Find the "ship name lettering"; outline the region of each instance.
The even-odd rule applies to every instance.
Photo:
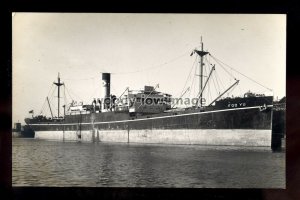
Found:
[[[237,104],[239,103],[231,104],[229,102],[228,107],[233,107],[231,108],[238,107],[242,107],[246,106],[246,103],[241,103]]]

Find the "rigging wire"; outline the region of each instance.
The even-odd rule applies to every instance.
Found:
[[[186,85],[188,81],[189,79],[190,81],[190,77],[196,62],[197,58],[195,56],[194,62],[192,66],[188,76],[185,83],[181,93],[180,92],[180,97],[182,95],[185,90]]]
[[[44,109],[47,99],[45,99],[45,100],[42,107],[40,111],[40,115],[42,115]],[[48,92],[47,97],[48,97],[53,87],[53,84],[51,84],[51,86]]]
[[[43,114],[45,115],[43,116],[47,116],[48,114],[48,109],[46,109]]]
[[[212,96],[211,92],[209,92],[210,99],[208,99],[210,100],[206,102],[208,102],[212,101]],[[209,82],[209,88],[208,86],[209,90],[210,91],[211,85]]]
[[[206,69],[210,67],[208,65],[204,65],[204,73],[206,78],[204,82],[205,83],[207,81],[208,77],[207,75],[209,74],[206,72],[210,70]],[[208,90],[204,90],[202,93],[202,99],[204,95],[205,98],[207,92],[206,91]],[[197,98],[200,98],[199,94],[200,96],[200,90],[198,94],[197,93]],[[203,91],[203,88],[202,89]]]
[[[195,94],[196,87],[194,83],[195,79],[196,79],[197,67],[195,67],[194,75],[192,80],[191,87],[192,89],[193,87],[193,94]],[[191,95],[188,97],[192,98],[191,97],[192,92],[191,91],[189,95]]]
[[[97,78],[99,76],[92,76],[94,77],[83,78],[77,79],[73,79],[67,78],[63,80],[74,81],[87,80],[89,80]]]
[[[64,91],[63,89],[64,93],[63,91],[63,97],[64,103],[62,107],[65,107],[63,108],[65,111],[66,107],[66,101],[67,103],[65,92],[65,84],[63,85]],[[64,112],[63,114],[65,114]]]
[[[209,61],[207,56],[205,56],[205,60],[207,64],[208,65],[203,65],[205,66],[204,69],[206,74],[207,74],[209,73],[207,72],[212,70],[212,67],[210,70],[210,66],[214,67],[216,66],[212,65],[210,61]],[[210,79],[209,80],[208,79],[209,77],[207,76],[206,78],[207,84],[208,86],[211,81],[210,80],[211,78],[212,80],[214,76],[218,76],[217,75],[216,73],[216,70],[214,73],[216,74],[216,75],[215,75],[212,74]],[[211,95],[211,93],[210,89],[208,89],[204,91],[203,92],[204,95],[202,96],[208,96],[208,94]],[[200,92],[199,92],[197,96],[201,95],[200,94]],[[218,87],[220,88],[219,85]],[[217,82],[217,79],[216,80]]]
[[[52,109],[53,107],[56,111],[56,106],[53,105],[54,93],[56,92],[56,88],[55,87],[53,91],[52,92],[50,100],[49,98],[48,98],[50,106],[52,106]],[[56,113],[55,111],[54,115]],[[48,109],[50,109],[49,107]]]
[[[57,106],[54,106],[52,101],[50,101],[50,107],[51,105],[53,109],[54,107],[55,111],[59,110],[55,107]],[[55,116],[57,112],[56,112],[52,114],[54,115]]]
[[[42,113],[46,114],[47,111],[47,115],[48,114],[48,109],[50,109],[50,108],[47,109],[45,108],[47,107],[50,107],[49,106],[47,100],[47,97],[45,100],[45,105],[43,109],[41,112]],[[51,101],[52,100],[54,95],[53,95],[56,90],[56,88],[50,87],[53,88],[50,98],[51,96],[51,99],[49,99],[50,90],[47,96],[50,103]],[[46,111],[45,113],[45,109],[47,110]],[[48,105],[48,106],[45,106],[47,105]],[[53,84],[52,85],[53,87]]]
[[[213,82],[216,92],[217,96],[218,94],[218,90],[216,86],[215,82],[214,78],[215,80],[215,76],[212,77]]]
[[[47,100],[46,97],[42,107],[40,111],[40,115],[42,115],[44,108]]]
[[[218,87],[219,93],[219,94],[217,92],[217,96],[218,94],[219,96],[221,89],[224,90],[225,90],[225,85],[220,77],[219,73],[216,70],[214,78],[216,79],[216,86]],[[236,81],[236,78],[234,77],[232,72],[229,72],[225,67],[224,68],[220,62],[216,61],[229,76],[230,77],[235,79]],[[229,95],[233,90],[230,90],[225,94]],[[211,65],[211,64],[208,59],[207,57],[205,57],[206,61]],[[231,83],[231,79],[229,79],[229,83]],[[209,58],[212,57],[210,53],[209,55],[211,56]]]
[[[165,67],[166,65],[171,63],[183,57],[184,56],[185,56],[191,51],[188,51],[183,54],[177,57],[165,62],[161,64],[155,65],[156,66],[146,68],[139,70],[123,72],[112,73],[112,74],[121,75],[135,73],[146,71],[157,68],[161,67]]]
[[[69,105],[68,99],[66,95],[66,87],[64,83],[63,87],[64,85],[64,104],[65,108],[64,106],[65,113],[67,113],[67,109],[66,111],[67,105]]]
[[[210,55],[214,60],[215,58],[215,60],[220,66],[221,67],[222,67],[224,71],[228,74],[230,75],[228,76],[230,76],[234,78],[236,77],[233,77],[234,76],[227,70],[226,69],[226,68],[221,64],[222,62],[214,57],[210,54]],[[224,64],[224,63],[223,62],[223,64]]]
[[[221,61],[215,57],[211,55],[210,55],[213,59],[222,63],[226,66],[232,70],[245,77],[257,84],[269,90],[269,91],[273,91],[273,90],[267,87],[256,81],[248,76],[247,76],[244,74],[238,71],[232,67],[225,63]]]
[[[51,103],[54,97],[54,92],[56,92],[56,88],[54,88],[54,91],[53,89],[52,93],[50,97],[52,97],[50,99],[48,98],[50,103]]]
[[[72,101],[74,101],[74,98],[71,97],[73,96],[71,96],[67,87],[65,87],[67,92],[67,93]]]
[[[70,89],[68,89],[66,90],[73,94],[73,96],[74,96],[79,99],[79,100],[83,102],[83,99],[81,98],[77,95]]]
[[[220,93],[221,89],[219,84],[218,81],[217,73],[215,71],[214,80],[215,78],[216,88],[216,92],[217,94]]]
[[[221,63],[217,61],[216,61],[228,75],[236,80],[236,78],[231,74],[233,73],[230,73],[227,69],[226,71],[225,67],[223,67]],[[216,72],[216,74],[218,78],[218,80],[220,80],[221,87],[222,86],[223,86],[222,90],[224,90],[225,86],[223,85],[226,85],[222,82],[222,78],[221,80],[218,75]],[[229,90],[226,94],[228,95],[229,94]]]
[[[217,81],[218,85],[220,82],[220,91],[225,89],[225,87],[223,83],[221,78],[220,77],[218,72],[214,73],[216,74],[216,78],[218,82]]]

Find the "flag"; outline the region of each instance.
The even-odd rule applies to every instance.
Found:
[[[28,112],[32,114],[33,112],[33,111],[32,109],[31,111]]]

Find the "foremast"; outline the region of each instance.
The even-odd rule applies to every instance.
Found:
[[[58,72],[58,81],[53,83],[58,87],[58,117],[59,119],[60,109],[60,88],[63,84],[64,86],[64,83],[60,82],[60,75]]]
[[[196,49],[192,52],[191,57],[195,52],[200,57],[199,76],[199,89],[197,105],[200,99],[200,107],[204,106],[203,105],[203,101],[202,95],[203,97],[203,92],[212,74],[212,73],[215,69],[215,65],[214,64],[205,83],[203,87],[203,68],[204,64],[203,59],[208,53],[210,56],[209,52],[205,51],[204,50],[202,39],[202,35],[200,43],[201,45],[201,50],[198,50]],[[215,102],[227,92],[239,83],[239,79],[238,81],[235,77],[235,83],[234,83],[223,92],[215,99],[207,106],[210,106]]]
[[[195,52],[200,56],[200,60],[199,73],[199,91],[200,97],[199,95],[200,103],[200,107],[202,107],[202,102],[203,80],[203,68],[204,64],[203,60],[204,56],[208,54],[209,52],[204,51],[204,49],[202,39],[202,35],[201,38],[201,50],[197,50],[195,49],[192,54]]]

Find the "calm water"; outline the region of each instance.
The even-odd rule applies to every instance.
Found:
[[[129,144],[97,143],[57,142],[31,139],[19,139],[13,138],[13,186],[83,186],[94,187],[179,187],[234,188],[285,188],[285,153],[273,153],[269,148],[229,147],[201,146],[177,145],[151,145]]]

